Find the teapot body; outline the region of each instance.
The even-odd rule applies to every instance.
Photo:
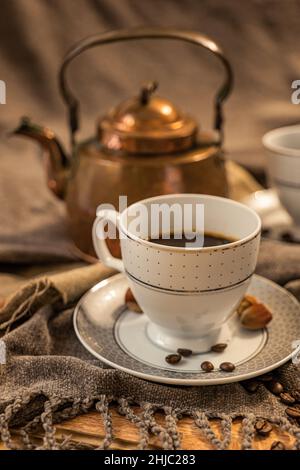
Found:
[[[93,255],[91,231],[97,208],[100,204],[111,204],[119,211],[119,196],[127,196],[127,206],[142,199],[158,195],[181,193],[201,193],[222,196],[228,196],[228,188],[224,161],[222,151],[219,145],[205,145],[199,143],[192,149],[183,153],[155,155],[150,157],[141,155],[127,155],[120,153],[108,153],[101,145],[97,139],[91,139],[78,145],[75,154],[75,159],[67,187],[66,199],[70,231],[76,246],[83,252]]]
[[[223,113],[224,102],[231,92],[233,81],[232,69],[221,48],[210,38],[198,32],[169,29],[158,27],[143,27],[126,30],[109,31],[91,36],[75,44],[66,55],[60,68],[59,77],[60,91],[67,107],[71,148],[69,155],[51,129],[34,124],[27,118],[23,119],[19,127],[13,132],[17,135],[22,135],[35,140],[46,150],[45,157],[48,187],[60,198],[66,200],[70,232],[76,246],[84,253],[93,255],[91,230],[97,207],[101,204],[111,205],[119,211],[136,201],[154,196],[178,193],[199,193],[222,196],[227,196],[228,190],[222,147],[224,118]],[[214,99],[214,126],[209,132],[204,132],[193,117],[177,108],[171,101],[155,94],[158,84],[156,80],[144,84],[138,94],[126,99],[100,117],[97,123],[95,137],[80,143],[78,139],[80,128],[80,103],[69,84],[67,70],[72,61],[84,52],[95,47],[123,41],[129,42],[135,40],[159,40],[182,41],[206,50],[213,54],[222,66],[224,74],[221,84],[216,91]],[[120,255],[120,247],[117,239],[106,241],[114,256]],[[125,206],[119,207],[119,196],[127,197]],[[194,79],[201,80],[201,76],[197,75]]]

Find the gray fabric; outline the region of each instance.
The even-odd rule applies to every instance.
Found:
[[[260,255],[258,261],[257,270],[256,268],[257,273],[266,277],[283,286],[293,280],[294,289],[298,283],[297,279],[300,279],[300,244],[283,243],[279,241],[267,240],[261,243]],[[297,297],[300,301],[300,296]]]
[[[8,356],[8,364],[4,370],[0,381],[1,389],[0,409],[25,392],[36,393],[42,391],[47,396],[90,398],[95,398],[104,393],[117,399],[123,397],[131,397],[135,403],[148,402],[161,405],[174,407],[181,410],[200,409],[214,414],[221,413],[232,415],[243,416],[250,413],[272,419],[276,416],[284,416],[285,406],[262,386],[256,394],[250,395],[238,384],[203,387],[175,387],[156,384],[132,377],[119,371],[107,368],[88,353],[77,340],[72,323],[72,310],[67,310],[57,315],[47,307],[38,312],[26,323],[7,335],[5,339]],[[299,379],[292,367],[283,369],[280,373],[284,385],[291,389],[300,387]]]

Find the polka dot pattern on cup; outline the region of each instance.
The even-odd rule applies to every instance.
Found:
[[[127,272],[136,279],[151,286],[175,291],[212,291],[233,286],[249,278],[254,272],[257,259],[260,238],[258,234],[250,240],[233,245],[202,250],[176,251],[167,248],[159,249],[148,244],[124,237],[121,242],[123,259]]]

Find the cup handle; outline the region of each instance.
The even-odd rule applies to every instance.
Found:
[[[98,257],[101,262],[108,267],[115,269],[121,272],[125,272],[123,261],[117,258],[113,257],[108,248],[105,239],[105,233],[104,229],[107,222],[112,222],[119,230],[119,222],[120,216],[119,212],[113,210],[105,209],[107,210],[102,210],[97,213],[97,217],[94,222],[92,232],[93,243],[95,251]]]

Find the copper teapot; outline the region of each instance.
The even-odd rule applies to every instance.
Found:
[[[59,75],[60,90],[68,109],[70,132],[72,149],[71,156],[67,155],[55,135],[50,129],[32,124],[29,119],[23,119],[15,134],[25,135],[38,141],[45,151],[48,185],[55,195],[66,200],[71,235],[77,247],[85,253],[92,254],[91,229],[97,206],[101,203],[109,203],[118,208],[119,195],[127,195],[129,204],[141,199],[161,194],[188,192],[226,196],[228,188],[222,149],[222,126],[223,122],[222,107],[232,88],[232,73],[230,65],[217,44],[207,36],[194,32],[160,28],[140,28],[108,32],[84,39],[68,52],[62,64]],[[104,44],[137,39],[164,39],[179,40],[198,45],[211,51],[223,64],[225,71],[225,78],[215,97],[215,116],[214,129],[208,132],[199,131],[196,121],[176,108],[171,102],[155,94],[157,83],[151,82],[142,87],[137,96],[126,100],[100,119],[97,125],[96,135],[83,142],[77,142],[76,134],[79,129],[79,103],[70,88],[66,76],[67,67],[75,58],[88,49]]]

